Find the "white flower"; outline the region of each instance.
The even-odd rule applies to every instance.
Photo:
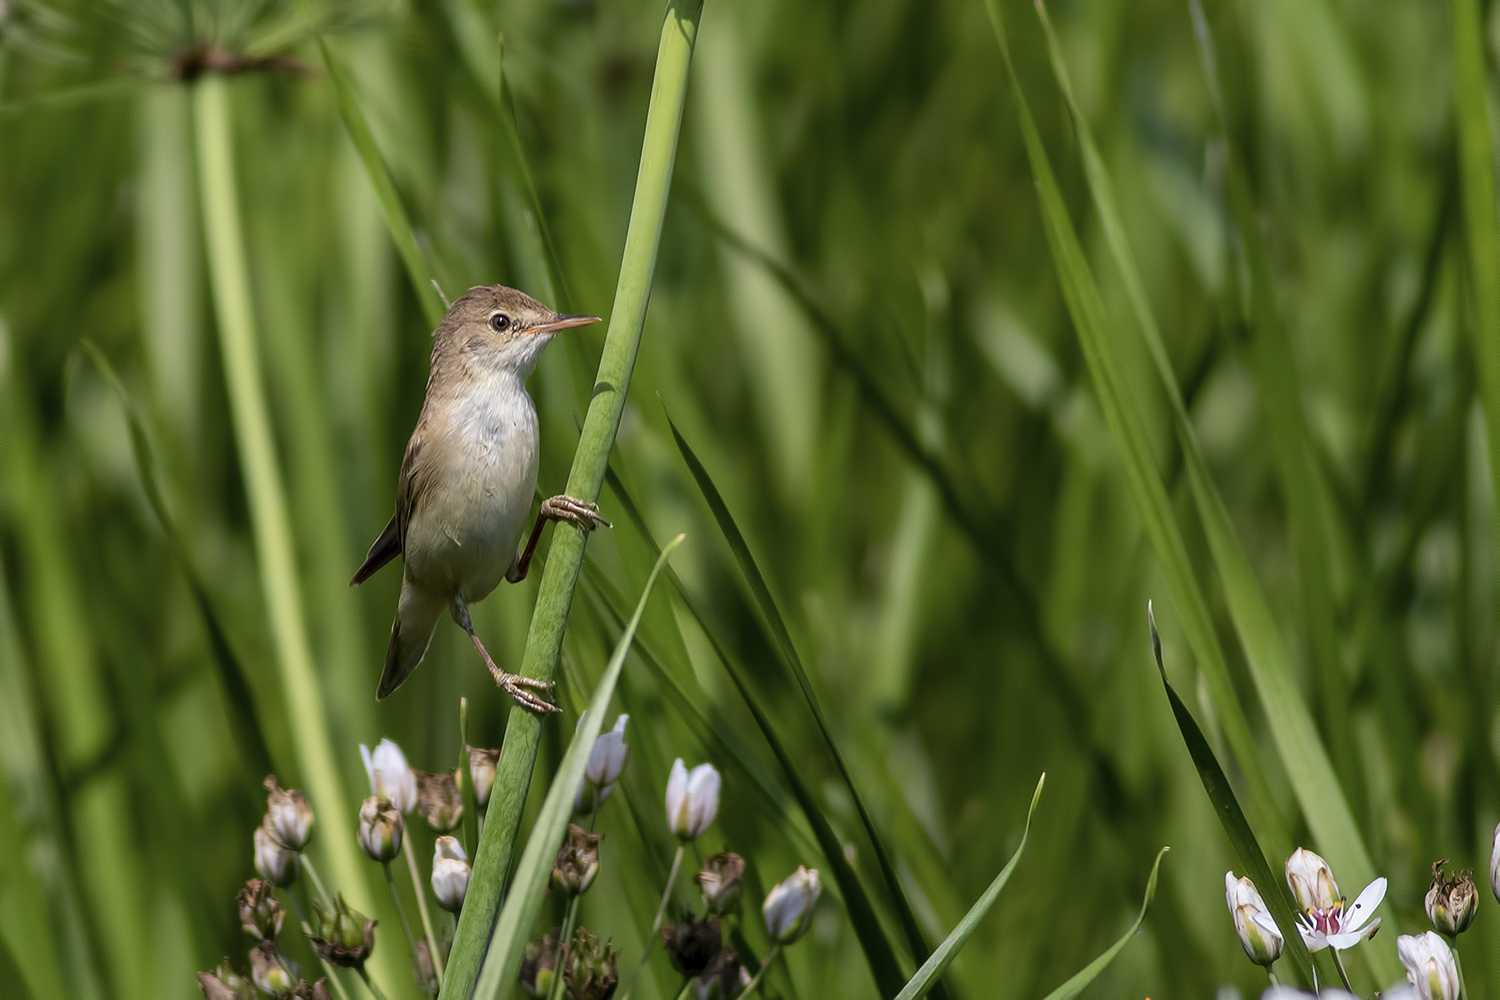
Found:
[[[796,872],[777,885],[767,894],[763,906],[763,914],[768,934],[776,943],[789,944],[798,939],[808,928],[814,906],[821,892],[821,884],[817,870],[800,866]]]
[[[262,825],[256,828],[254,835],[254,862],[257,872],[262,879],[279,887],[289,887],[297,878],[300,868],[299,854],[282,846],[266,826]]]
[[[1352,994],[1340,989],[1326,989],[1318,996],[1291,987],[1279,984],[1269,988],[1261,994],[1260,1000],[1360,1000]],[[1381,1000],[1415,1000],[1404,985],[1380,993]]]
[[[439,905],[449,912],[457,913],[462,907],[471,872],[467,858],[459,842],[450,835],[437,838],[432,868],[431,884]]]
[[[388,739],[382,739],[372,755],[367,746],[361,743],[360,749],[370,783],[372,794],[387,799],[404,816],[414,808],[417,802],[417,785],[415,777],[398,745]]]
[[[602,805],[612,790],[613,784],[620,776],[627,758],[629,749],[624,740],[624,732],[629,716],[622,713],[618,718],[613,729],[597,737],[591,750],[585,773],[586,783],[580,787],[575,799],[574,813],[591,811]],[[581,716],[578,723],[581,727],[583,720]]]
[[[1398,955],[1406,971],[1407,981],[1421,1000],[1457,1000],[1459,993],[1459,974],[1452,951],[1440,935],[1432,930],[1418,936],[1404,935],[1397,938]]]
[[[719,804],[720,776],[710,763],[701,764],[688,773],[680,757],[673,763],[666,794],[667,817],[671,831],[681,840],[692,841],[702,834],[716,818]]]
[[[1298,929],[1309,951],[1316,951],[1331,947],[1337,950],[1349,949],[1373,935],[1379,927],[1380,918],[1370,919],[1385,895],[1387,882],[1384,877],[1377,878],[1362,890],[1352,906],[1346,907],[1346,899],[1340,894],[1327,863],[1313,852],[1298,848],[1285,865],[1287,883],[1303,912],[1297,919]]]
[[[1231,871],[1225,875],[1226,902],[1234,921],[1235,929],[1245,952],[1252,962],[1268,967],[1281,956],[1284,942],[1283,936],[1252,881],[1247,877],[1236,879]]]
[[[1496,826],[1492,846],[1492,852],[1490,866],[1490,878],[1492,889],[1497,899],[1500,900],[1500,825]]]

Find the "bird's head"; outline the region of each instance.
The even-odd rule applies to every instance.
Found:
[[[597,317],[582,315],[561,315],[521,291],[501,285],[475,286],[453,303],[435,334],[439,349],[483,366],[504,368],[525,377],[534,369],[544,348],[556,334],[564,330],[599,322]]]

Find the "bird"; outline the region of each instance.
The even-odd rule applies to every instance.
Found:
[[[375,693],[378,701],[392,694],[420,664],[444,610],[469,636],[498,685],[518,704],[542,715],[560,710],[537,693],[554,685],[500,669],[472,627],[469,606],[491,593],[503,579],[512,583],[525,579],[545,522],[566,519],[586,531],[609,525],[595,504],[562,494],[543,500],[525,549],[517,550],[536,490],[540,444],[538,418],[525,384],[549,342],[561,331],[598,322],[597,316],[558,314],[522,291],[500,285],[475,286],[452,303],[435,332],[424,403],[404,453],[397,484],[394,513],[350,582],[356,587],[399,554],[403,560],[403,578],[383,671]]]

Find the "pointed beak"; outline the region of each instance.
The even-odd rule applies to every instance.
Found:
[[[600,321],[599,317],[583,315],[562,315],[552,322],[540,324],[531,327],[528,332],[533,334],[554,333],[567,329],[589,325]]]

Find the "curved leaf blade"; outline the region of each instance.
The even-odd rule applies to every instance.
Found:
[[[1164,845],[1158,853],[1150,873],[1141,908],[1137,918],[1120,938],[1106,951],[1047,996],[1044,1000],[1071,1000],[1076,997],[1099,976],[1130,941],[1144,922],[1155,894],[1161,861],[1170,848]]]

